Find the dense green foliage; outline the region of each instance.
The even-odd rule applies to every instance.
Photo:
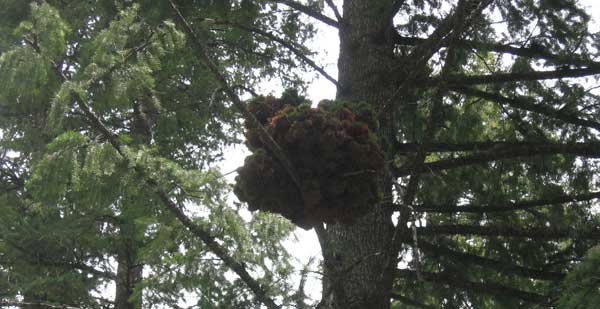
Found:
[[[126,264],[130,274],[143,266],[145,279],[128,294],[148,306],[161,304],[172,307],[184,299],[197,299],[199,307],[247,307],[255,301],[242,282],[230,279],[229,268],[220,262],[165,209],[153,189],[147,186],[148,177],[154,178],[179,206],[187,208],[195,223],[221,239],[223,247],[240,260],[285,303],[289,294],[292,269],[281,243],[291,230],[291,225],[275,216],[261,214],[245,220],[227,202],[228,186],[213,164],[220,158],[223,147],[238,140],[239,118],[222,96],[215,80],[197,60],[184,34],[176,28],[167,3],[118,1],[19,1],[1,1],[0,42],[0,143],[2,168],[0,190],[0,302],[21,299],[27,302],[40,302],[97,308],[111,302],[103,284],[120,281],[115,262]],[[275,27],[279,35],[301,42],[310,36],[311,28],[302,26],[294,14],[273,12],[277,7],[245,1],[234,4],[200,1],[181,8],[205,19],[194,21],[194,27],[211,46],[211,53],[230,73],[228,79],[241,89],[250,88],[269,76],[297,84],[296,63],[272,41],[214,21],[220,19],[253,22],[256,26]],[[109,137],[91,122],[82,104],[86,104],[123,146],[121,155],[111,144]]]
[[[594,247],[588,251],[581,264],[577,265],[566,277],[564,283],[564,289],[561,294],[556,308],[594,308],[600,306],[600,291],[598,288],[600,285],[600,247]]]

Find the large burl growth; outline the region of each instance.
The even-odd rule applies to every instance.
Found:
[[[246,143],[252,154],[245,159],[244,166],[239,168],[234,191],[240,200],[246,202],[251,210],[262,210],[281,214],[299,226],[308,229],[320,223],[350,222],[366,213],[380,198],[376,181],[376,175],[383,167],[383,156],[377,139],[374,133],[377,123],[369,106],[363,103],[347,103],[324,101],[315,109],[294,91],[287,91],[278,99],[270,96],[256,98],[248,103],[248,107],[283,150],[300,178],[302,189],[292,181],[287,172],[261,139],[256,126],[250,121],[246,122]]]

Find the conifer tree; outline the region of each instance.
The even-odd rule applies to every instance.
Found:
[[[596,171],[600,154],[597,79],[600,73],[599,36],[582,1],[476,0],[331,0],[101,1],[86,2],[50,1],[4,1],[0,21],[0,164],[0,302],[52,306],[135,308],[164,305],[175,308],[187,292],[195,295],[200,308],[302,307],[335,308],[505,308],[591,305],[598,297],[597,280],[581,274],[596,264],[600,226],[596,201],[600,196]],[[295,225],[278,215],[258,210],[246,221],[225,201],[228,187],[214,165],[224,145],[238,142],[244,129],[250,145],[275,168],[281,186],[288,184],[298,211],[319,207],[325,192],[344,192],[326,181],[309,183],[301,158],[276,134],[284,116],[303,125],[324,115],[327,107],[285,107],[263,117],[239,98],[265,80],[276,80],[286,86],[302,87],[301,69],[312,69],[325,77],[338,92],[330,106],[366,106],[377,122],[368,124],[381,150],[383,165],[330,177],[366,174],[377,182],[378,200],[353,218],[301,221],[294,211],[293,223],[315,230],[321,245],[322,298],[313,303],[295,290],[290,257],[280,245]],[[340,41],[337,79],[320,67],[304,45],[318,25],[338,30]],[[358,110],[339,113],[340,134],[352,131]],[[116,284],[116,299],[105,299],[97,292],[106,281]]]

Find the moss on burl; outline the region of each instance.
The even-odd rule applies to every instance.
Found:
[[[299,226],[308,229],[320,223],[348,223],[367,213],[380,197],[375,177],[383,167],[383,154],[374,132],[377,128],[377,122],[370,107],[364,103],[352,103],[328,101],[321,102],[317,108],[311,108],[310,104],[293,92],[286,92],[282,98],[266,97],[259,97],[249,102],[248,107],[283,150],[291,162],[300,178],[302,188],[297,188],[286,171],[261,140],[256,127],[247,120],[246,131],[247,146],[254,153],[245,159],[244,166],[239,168],[234,191],[240,200],[246,202],[251,210],[262,210],[281,214]]]

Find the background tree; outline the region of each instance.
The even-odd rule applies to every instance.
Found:
[[[227,184],[214,166],[224,146],[237,141],[238,117],[220,94],[218,83],[196,59],[191,44],[170,20],[170,7],[154,2],[133,3],[116,1],[72,2],[4,1],[2,5],[2,55],[0,59],[0,109],[2,141],[0,269],[3,278],[0,296],[3,304],[21,303],[86,307],[134,308],[161,304],[175,308],[186,293],[197,296],[201,307],[248,307],[257,302],[245,284],[231,279],[231,263],[221,260],[234,261],[240,270],[252,269],[258,284],[268,284],[283,303],[289,302],[291,268],[281,242],[291,229],[291,225],[275,216],[262,214],[245,221],[226,202]],[[296,82],[296,62],[284,53],[274,53],[277,43],[253,38],[252,34],[229,29],[210,22],[198,21],[213,55],[222,61],[235,87],[248,89],[267,76],[277,76],[286,83]],[[275,26],[288,28],[282,36],[295,36],[300,44],[312,31],[294,23],[295,16],[267,12],[273,8],[245,2],[233,8],[223,7],[223,3],[189,5],[187,9],[211,20],[226,14],[241,20],[251,20],[265,27]],[[184,217],[206,236],[203,243],[176,221],[188,206]],[[106,283],[116,285],[116,299],[106,299]],[[160,204],[163,197],[169,200],[175,215]]]
[[[293,68],[303,63],[325,75],[337,88],[337,99],[371,104],[379,116],[379,137],[388,164],[378,177],[383,200],[354,224],[329,224],[315,227],[323,251],[321,308],[547,307],[559,302],[564,277],[600,239],[598,215],[593,208],[597,193],[598,99],[593,76],[599,74],[598,34],[589,29],[590,17],[577,1],[531,1],[345,0],[339,8],[331,1],[164,1],[138,4],[99,2],[92,5],[55,3],[27,6],[15,0],[3,24],[2,86],[3,181],[2,272],[8,279],[7,300],[18,294],[32,301],[44,300],[86,306],[99,305],[98,301],[53,293],[38,295],[39,289],[16,277],[57,279],[41,255],[30,251],[40,249],[68,264],[64,274],[89,274],[89,270],[72,271],[77,265],[97,267],[112,256],[124,271],[112,271],[118,285],[125,281],[130,306],[139,304],[142,289],[148,305],[160,302],[175,306],[180,289],[198,289],[202,306],[243,307],[258,302],[269,308],[292,305],[287,258],[278,244],[291,227],[272,216],[260,214],[248,224],[222,202],[222,180],[205,166],[239,127],[238,114],[253,121],[238,94],[268,76],[294,83]],[[312,31],[313,21],[338,29],[340,40],[337,81],[317,66],[301,44]],[[91,227],[90,214],[111,216],[92,235],[72,238],[77,227]],[[98,286],[100,274],[62,281],[86,292]],[[289,165],[289,154],[262,133],[269,150],[282,165]],[[140,264],[153,271],[138,285]],[[202,211],[185,211],[194,201]],[[234,272],[240,280],[228,280],[227,269]],[[199,261],[216,256],[217,265]],[[26,122],[14,115],[27,114]]]

